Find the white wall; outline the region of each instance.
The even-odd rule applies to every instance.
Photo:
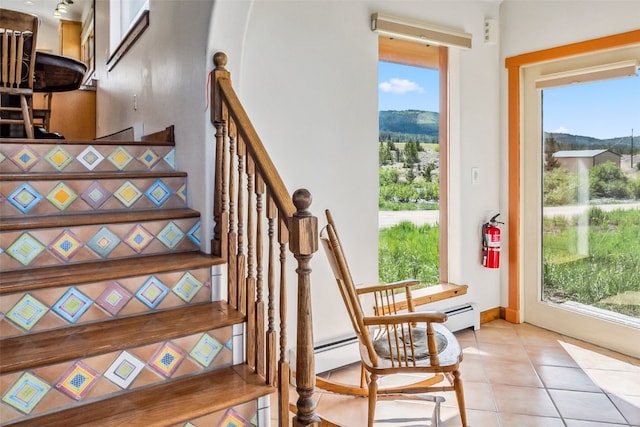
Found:
[[[483,43],[484,17],[498,18],[498,3],[471,1],[282,1],[258,0],[253,2],[219,1],[214,5],[209,57],[218,49],[227,52],[234,84],[252,120],[290,191],[300,187],[309,188],[314,198],[311,208],[324,224],[323,210],[332,209],[348,254],[355,281],[373,283],[377,282],[377,225],[378,181],[377,36],[368,29],[371,12],[381,11],[454,27],[473,33],[473,49],[452,54],[452,82],[451,99],[452,119],[451,181],[450,280],[470,284],[469,295],[460,300],[476,301],[483,311],[501,305],[499,273],[484,269],[479,264],[479,227],[499,206],[498,188],[499,80],[498,46]],[[313,260],[313,308],[316,342],[349,333],[350,329],[324,255],[320,250]],[[295,288],[291,287],[289,332],[295,331],[294,314]],[[480,186],[471,186],[471,167],[480,167]]]
[[[205,130],[209,122],[205,108],[207,97],[206,93],[207,72],[211,67],[211,58],[207,56],[206,46],[212,0],[191,0],[187,3],[180,0],[150,0],[150,25],[133,46],[109,72],[106,66],[108,51],[108,0],[96,0],[96,68],[99,81],[97,97],[97,135],[102,136],[133,126],[136,140],[143,135],[162,130],[174,124],[177,143],[176,163],[178,168],[189,173],[188,186],[188,200],[189,206],[204,213],[202,230],[211,230],[211,215],[206,214],[212,204],[212,171],[206,167],[212,164],[212,144],[205,141]],[[137,98],[138,109],[134,109],[134,94]]]

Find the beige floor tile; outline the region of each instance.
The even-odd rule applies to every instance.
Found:
[[[486,374],[484,369],[484,365],[481,359],[477,357],[475,358],[465,357],[460,366],[461,378],[465,383],[469,381],[476,382],[488,382],[488,378]]]
[[[604,393],[593,393],[576,391],[560,390],[549,390],[550,395],[557,407],[559,412],[563,418],[582,420],[596,421],[612,423],[625,423],[626,421],[618,410]]]
[[[498,343],[480,342],[478,345],[479,353],[483,356],[485,360],[494,361],[504,361],[523,362],[528,360],[528,355],[522,345],[516,342],[510,344],[504,343]]]
[[[549,366],[543,365],[535,368],[546,388],[553,389],[558,389],[593,392],[602,392],[601,388],[597,386],[583,370],[578,368],[557,366]]]
[[[499,413],[499,417],[503,427],[564,427],[564,424],[560,418],[543,417],[537,416],[506,413]]]
[[[640,397],[638,396],[615,395],[609,394],[609,397],[627,421],[632,425],[636,426],[640,426]]]
[[[615,370],[628,371],[636,369],[629,357],[616,352],[571,338],[563,337],[561,344],[564,349],[574,358],[580,367],[584,369],[596,369]]]
[[[492,384],[497,406],[499,412],[526,415],[532,415],[546,417],[559,417],[559,414],[554,405],[546,390],[542,388],[522,387],[498,384]]]
[[[526,345],[524,347],[531,361],[535,365],[546,365],[555,366],[578,367],[576,360],[561,346],[548,346]]]
[[[580,420],[565,419],[566,427],[628,427],[628,424],[612,424],[608,423],[596,422]]]
[[[497,343],[512,344],[518,341],[518,336],[516,332],[513,328],[481,328],[475,332],[476,338],[478,343]]]
[[[585,373],[599,386],[607,393],[612,393],[621,395],[640,396],[640,372],[629,372],[599,369],[585,369]]]
[[[526,387],[542,387],[543,385],[532,365],[527,360],[516,362],[511,361],[489,360],[484,363],[484,368],[490,383],[495,384],[502,384]]]
[[[514,328],[521,343],[525,345],[546,346],[555,347],[560,345],[561,335],[529,324],[523,323],[515,326]]]

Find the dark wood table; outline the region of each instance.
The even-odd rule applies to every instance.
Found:
[[[86,65],[80,61],[72,58],[47,52],[37,51],[35,61],[35,69],[34,92],[62,92],[75,90],[80,87],[87,69]]]

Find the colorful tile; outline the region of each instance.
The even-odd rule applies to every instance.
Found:
[[[134,356],[126,351],[123,351],[103,374],[103,376],[118,386],[123,389],[127,389],[143,369],[145,365],[144,363]]]
[[[189,303],[202,287],[203,285],[198,279],[189,272],[187,272],[182,276],[173,288],[173,292],[186,302]]]
[[[53,305],[52,310],[69,322],[74,323],[87,311],[93,302],[93,301],[75,288],[71,288]]]
[[[131,293],[128,291],[118,283],[114,281],[105,289],[95,301],[98,305],[115,317],[132,297]]]
[[[67,165],[73,161],[74,157],[70,154],[59,145],[55,147],[44,156],[44,159],[56,169],[61,172]]]
[[[45,250],[45,247],[37,240],[28,233],[23,233],[6,251],[9,255],[25,266],[29,265],[36,257]]]
[[[97,181],[94,181],[84,190],[80,196],[82,199],[94,209],[98,209],[110,197],[111,193],[103,186]]]
[[[6,158],[6,157],[1,151],[0,153],[0,163],[2,163]]]
[[[181,242],[185,235],[183,231],[173,222],[171,221],[161,230],[157,237],[168,249],[173,249]]]
[[[171,149],[163,158],[168,165],[173,169],[175,169],[175,149]]]
[[[49,250],[58,257],[65,262],[70,261],[77,252],[84,246],[82,240],[68,229],[64,229],[62,233],[59,234],[49,246]]]
[[[116,248],[121,241],[118,236],[113,233],[107,227],[103,227],[87,242],[87,246],[97,253],[101,258],[107,258],[110,253]]]
[[[149,148],[147,148],[138,158],[138,160],[142,163],[149,169],[151,169],[160,159],[160,158],[154,151]]]
[[[96,167],[104,160],[104,156],[97,150],[93,146],[89,146],[78,155],[77,160],[90,171],[91,171]]]
[[[108,157],[108,159],[118,170],[122,170],[126,168],[126,166],[130,163],[133,158],[124,148],[125,147],[120,146],[115,149]]]
[[[47,196],[47,200],[48,200],[57,208],[61,211],[63,211],[76,200],[77,194],[68,186],[63,182],[59,182],[49,193]]]
[[[151,243],[154,237],[152,234],[141,225],[137,223],[130,231],[125,237],[123,241],[135,251],[139,254]]]
[[[28,331],[45,315],[48,310],[48,307],[29,294],[25,294],[13,307],[10,311],[6,313],[5,317],[22,328]]]
[[[169,289],[159,280],[155,276],[151,276],[136,293],[136,297],[151,309],[155,309],[169,292]]]
[[[185,203],[187,199],[187,189],[186,184],[184,184],[176,191],[176,195],[181,198]]]
[[[157,180],[152,184],[144,194],[158,207],[162,206],[165,202],[172,194],[171,189],[164,184],[161,180]]]
[[[23,413],[29,415],[51,388],[51,386],[39,378],[25,371],[20,377],[3,396],[2,401]]]
[[[10,156],[11,161],[23,171],[26,172],[29,170],[39,161],[39,157],[37,153],[29,147],[25,145]]]
[[[190,356],[204,367],[207,368],[222,349],[223,345],[213,337],[206,333],[205,333],[191,351]]]
[[[244,427],[246,422],[246,421],[239,413],[234,410],[230,408],[225,413],[223,417],[217,425],[217,427]]]
[[[130,181],[126,181],[123,185],[118,188],[113,194],[125,207],[129,208],[140,198],[142,194],[140,190]]]
[[[84,363],[79,361],[71,366],[61,377],[56,384],[56,388],[70,397],[76,400],[80,400],[88,393],[98,380],[100,374]]]
[[[7,197],[7,201],[10,203],[24,214],[27,213],[43,199],[43,196],[37,192],[34,188],[27,183],[23,183],[17,188]]]
[[[233,351],[233,337],[232,337],[225,343],[225,347],[230,350]]]
[[[200,235],[201,229],[201,222],[202,221],[198,220],[187,233],[187,237],[196,245],[199,246],[201,245]]]
[[[149,363],[150,367],[162,375],[168,378],[173,374],[185,357],[185,356],[181,349],[167,341],[164,345],[162,345],[154,355]]]

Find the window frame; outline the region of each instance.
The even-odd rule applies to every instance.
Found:
[[[382,61],[439,70],[439,76],[439,180],[440,190],[439,213],[439,225],[440,229],[439,244],[439,279],[441,283],[449,283],[449,268],[448,255],[449,251],[448,232],[448,206],[449,184],[448,180],[449,172],[449,134],[448,123],[449,75],[448,71],[449,63],[449,49],[445,46],[432,46],[405,40],[391,38],[384,36],[379,36],[378,47],[378,60]]]

